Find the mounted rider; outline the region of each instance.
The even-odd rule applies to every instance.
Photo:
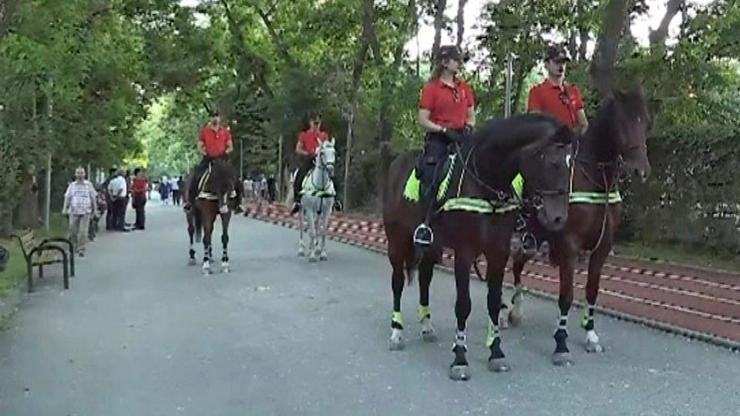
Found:
[[[300,210],[301,204],[301,199],[300,194],[304,177],[314,166],[315,158],[321,142],[329,139],[328,134],[321,129],[321,114],[314,113],[309,116],[309,127],[300,133],[296,145],[295,152],[298,164],[298,170],[295,177],[293,185],[294,205],[293,204],[292,214],[296,213]]]
[[[551,45],[546,48],[544,56],[544,65],[547,72],[547,79],[531,88],[528,98],[528,111],[545,113],[554,117],[578,134],[584,134],[589,125],[584,109],[582,98],[577,86],[565,80],[565,74],[566,64],[571,60],[566,49],[556,45]]]
[[[413,238],[416,247],[425,248],[433,243],[433,234],[430,224],[436,197],[440,172],[449,154],[449,146],[454,142],[462,140],[472,133],[475,122],[475,99],[472,88],[457,75],[464,61],[461,51],[455,46],[441,46],[434,59],[435,63],[431,77],[421,91],[418,116],[418,123],[426,133],[424,150],[419,173],[421,185],[420,200],[420,223],[415,230]]]
[[[585,113],[581,94],[577,86],[565,80],[565,74],[566,64],[571,61],[567,49],[558,45],[551,45],[546,48],[543,58],[547,76],[543,81],[530,89],[528,97],[528,111],[548,114],[567,126],[578,135],[582,135],[588,127],[588,121]],[[530,232],[521,237],[525,253],[534,254],[538,248],[538,241],[542,241],[542,233],[533,221],[529,221],[527,227]],[[541,238],[535,238],[536,234]]]
[[[210,121],[200,129],[199,138],[197,145],[199,151],[203,156],[199,164],[195,167],[194,172],[189,185],[186,205],[184,209],[189,209],[196,199],[199,192],[199,183],[203,175],[209,167],[210,163],[214,162],[227,164],[226,157],[233,152],[233,144],[230,130],[228,127],[221,124],[221,118],[218,110],[213,110],[210,114]],[[237,193],[239,193],[239,187],[235,186]]]

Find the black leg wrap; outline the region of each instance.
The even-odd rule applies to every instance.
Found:
[[[392,320],[391,324],[391,328],[394,329],[402,330],[404,329],[402,324],[394,320]]]
[[[502,338],[499,337],[495,338],[490,348],[491,354],[489,358],[489,360],[494,359],[505,358],[505,354],[503,352],[501,348],[501,339]]]
[[[461,345],[455,345],[452,350],[455,355],[455,358],[451,366],[459,366],[463,365],[467,367],[468,363],[466,358],[467,348]]]
[[[567,341],[568,335],[566,330],[562,329],[558,329],[554,334],[554,338],[556,342],[556,348],[555,353],[565,353],[569,352],[567,345]]]

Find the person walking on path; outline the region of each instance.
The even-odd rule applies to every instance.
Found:
[[[114,178],[109,182],[108,191],[111,199],[112,207],[113,230],[118,231],[128,231],[125,227],[125,216],[128,198],[127,183],[123,170],[119,170]]]
[[[108,188],[112,179],[116,178],[117,168],[111,168],[108,173],[108,176],[105,180],[101,185],[101,191],[104,195],[105,200],[107,209],[106,214],[106,230],[110,231],[114,229],[115,220],[113,215],[114,213],[112,201]]]
[[[147,200],[148,180],[143,169],[137,167],[134,172],[134,178],[132,182],[132,206],[135,210],[136,214],[136,218],[134,228],[138,230],[145,230],[145,207]]]
[[[172,199],[173,205],[180,206],[180,201],[181,197],[180,192],[180,179],[173,177],[170,181],[170,186],[172,193]]]
[[[97,210],[96,192],[92,184],[85,177],[86,173],[84,168],[78,167],[75,172],[75,181],[69,184],[65,194],[63,209],[63,214],[67,215],[69,219],[69,237],[78,256],[84,257],[85,251],[85,247],[88,237],[88,229],[91,217]]]

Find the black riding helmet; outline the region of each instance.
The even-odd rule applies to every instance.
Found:
[[[467,60],[467,58],[457,46],[451,45],[440,46],[435,59],[435,62],[439,64],[451,59],[463,62]]]

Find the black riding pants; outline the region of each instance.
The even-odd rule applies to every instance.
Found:
[[[446,135],[439,133],[427,133],[425,140],[424,154],[421,162],[419,178],[421,182],[420,197],[420,204],[422,221],[428,221],[433,207],[437,192],[437,187],[440,172],[449,153],[449,148],[450,142]]]

